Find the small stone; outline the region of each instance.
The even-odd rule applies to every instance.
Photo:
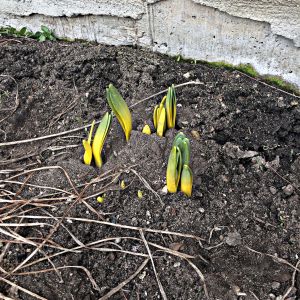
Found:
[[[285,105],[283,97],[279,97],[277,101],[277,104],[279,108],[281,108],[286,107],[286,103]]]
[[[187,73],[183,74],[183,77],[187,79],[189,79],[191,75],[190,74],[188,71]]]
[[[280,287],[280,283],[275,281],[274,281],[271,286],[273,290],[278,290]]]
[[[275,195],[277,191],[277,189],[276,188],[272,186],[272,187],[269,188],[270,191],[272,195]]]
[[[270,299],[272,300],[276,298],[276,296],[272,293],[270,293],[269,296]]]
[[[162,188],[161,193],[165,195],[168,193],[167,185],[166,185]]]
[[[232,288],[233,292],[237,295],[240,291],[240,287],[239,287],[235,285],[233,285]]]
[[[193,137],[197,140],[200,140],[200,133],[197,131],[196,130],[192,130],[191,133]]]
[[[146,276],[146,271],[145,271],[139,275],[139,279],[141,280],[145,280],[144,279]]]
[[[204,208],[201,207],[198,209],[200,213],[204,213],[205,212]]]
[[[293,194],[294,190],[294,189],[293,185],[290,184],[288,185],[284,187],[283,186],[283,191],[285,195],[289,196]]]
[[[133,217],[135,218],[132,218],[131,222],[133,226],[137,226],[138,224],[137,218]]]
[[[182,264],[180,262],[176,262],[174,265],[174,267],[178,267]]]
[[[241,235],[237,232],[230,232],[225,239],[226,244],[230,246],[236,246],[241,244],[242,242]]]
[[[298,106],[299,105],[298,101],[294,100],[292,101],[291,101],[290,105],[293,106]]]
[[[119,237],[115,239],[115,243],[118,244],[121,242],[121,237],[120,239]]]

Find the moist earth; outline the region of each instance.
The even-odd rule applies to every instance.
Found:
[[[108,299],[163,299],[162,288],[168,299],[214,299],[300,299],[300,277],[295,268],[300,254],[299,190],[300,186],[300,119],[299,98],[262,83],[239,72],[188,61],[181,61],[138,48],[108,46],[90,43],[45,42],[41,43],[25,39],[0,39],[0,196],[1,229],[1,264],[0,295],[16,299],[36,299],[28,290],[46,299],[100,299],[135,273],[151,252],[155,268],[150,260],[139,273]],[[11,145],[5,143],[46,136],[86,126],[94,120],[99,120],[109,109],[105,96],[105,88],[111,83],[116,86],[128,104],[132,113],[133,129],[130,140],[126,143],[122,130],[115,117],[104,148],[102,169],[82,164],[82,139],[86,138],[88,131],[84,129],[45,139]],[[167,162],[173,138],[180,131],[184,132],[191,141],[191,166],[194,178],[192,198],[188,198],[183,193],[165,194]],[[173,84],[178,85],[191,81],[195,83],[177,87],[177,119],[175,129],[167,130],[165,137],[159,137],[154,133],[147,135],[141,132],[145,122],[153,128],[152,117],[154,106],[161,101],[163,94],[146,99]],[[22,262],[31,255],[42,241],[47,241],[22,267]],[[24,227],[5,227],[11,223],[24,223]],[[53,256],[62,250],[80,248]],[[12,282],[28,291],[12,287]],[[105,200],[101,203],[96,199],[100,196]],[[156,275],[163,287],[158,286]],[[37,226],[29,223],[44,223]]]

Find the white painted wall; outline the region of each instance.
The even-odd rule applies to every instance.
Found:
[[[27,27],[33,31],[39,30],[41,25],[45,25],[54,30],[58,36],[85,39],[116,45],[132,45],[137,44],[164,53],[175,55],[180,53],[183,57],[211,61],[223,61],[234,64],[245,63],[250,63],[262,74],[278,75],[300,87],[300,0],[177,0],[91,0],[87,1],[75,0],[0,0],[0,26]]]

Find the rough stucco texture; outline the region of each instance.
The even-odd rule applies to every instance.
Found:
[[[269,74],[282,76],[286,80],[295,84],[300,88],[300,0],[217,0],[213,1],[207,0],[92,0],[88,1],[74,0],[1,0],[0,13],[0,26],[27,27],[34,31],[39,30],[41,25],[45,25],[55,30],[57,35],[66,37],[93,40],[103,43],[117,45],[139,45],[150,48],[156,51],[173,55],[181,54],[183,57],[211,61],[223,61],[234,64],[245,63],[250,63],[262,74]]]

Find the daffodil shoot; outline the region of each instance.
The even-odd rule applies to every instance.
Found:
[[[129,140],[132,128],[132,119],[130,111],[125,101],[122,97],[118,90],[111,84],[110,83],[108,87],[106,90],[106,95],[108,103],[123,129],[127,141]]]
[[[161,137],[163,137],[166,129],[166,112],[165,107],[162,107],[162,109],[158,120],[157,127],[157,135]]]
[[[175,146],[173,146],[169,157],[167,168],[167,175],[166,173],[167,185],[168,191],[171,193],[176,193],[177,191],[178,185],[180,178],[182,163],[181,151],[180,151],[179,147]]]
[[[184,163],[181,175],[180,184],[180,190],[189,197],[191,197],[192,191],[193,177],[192,172],[189,166],[185,164]]]
[[[153,121],[155,129],[157,129],[159,119],[163,108],[165,104],[166,98],[166,96],[164,96],[160,104],[155,106],[153,116]]]
[[[192,189],[193,179],[192,171],[189,166],[190,158],[190,142],[184,134],[180,132],[176,136],[173,142],[168,162],[166,178],[167,180],[167,188],[170,193],[174,193],[177,192],[179,183],[180,183],[180,190],[189,197],[190,197],[192,193]]]
[[[172,85],[172,86],[168,88],[168,92],[166,96],[164,96],[160,104],[155,106],[153,114],[153,122],[154,126],[157,131],[157,135],[162,137],[164,134],[166,130],[166,128],[173,128],[175,127],[176,115],[176,97],[174,85]]]
[[[85,150],[83,160],[86,165],[90,165],[92,160],[92,149],[91,145],[93,130],[94,130],[95,120],[92,123],[88,137],[88,140],[84,140],[82,141],[84,149]]]
[[[176,115],[176,104],[177,100],[176,99],[176,95],[174,85],[172,85],[172,86],[168,88],[168,92],[166,98],[166,108],[167,122],[167,126],[169,129],[175,127]]]
[[[176,136],[173,143],[173,146],[177,146],[180,148],[182,156],[182,160],[183,164],[188,165],[189,165],[190,157],[190,143],[188,138],[181,132],[176,135]]]
[[[111,114],[107,112],[104,116],[99,125],[96,131],[92,145],[92,150],[94,158],[95,164],[99,169],[102,165],[102,161],[101,154],[103,147],[108,131],[110,127],[112,116]]]

